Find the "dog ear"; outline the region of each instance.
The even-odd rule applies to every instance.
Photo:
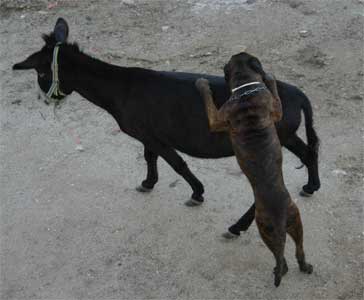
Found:
[[[58,18],[58,19],[54,28],[54,34],[56,42],[60,43],[64,43],[66,42],[68,37],[69,29],[67,22],[62,18]]]
[[[258,59],[254,57],[251,57],[253,58],[249,59],[248,63],[249,65],[253,70],[254,71],[261,75],[261,76],[265,76],[265,73],[263,69],[262,65]]]
[[[275,77],[273,74],[265,73],[263,77],[263,80],[265,84],[272,94],[273,95],[273,99],[271,115],[274,122],[279,122],[282,118],[282,108],[281,101],[279,96]]]
[[[13,65],[13,70],[20,70],[35,69],[40,65],[41,59],[41,54],[40,52],[36,52],[28,57],[28,58],[21,62]]]

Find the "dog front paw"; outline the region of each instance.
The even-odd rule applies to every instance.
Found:
[[[204,78],[200,78],[196,80],[195,84],[197,88],[200,92],[208,91],[209,89],[209,81],[206,79]]]

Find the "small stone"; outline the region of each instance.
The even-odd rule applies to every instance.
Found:
[[[21,100],[15,100],[11,102],[11,104],[15,104],[20,105],[20,103],[23,101]]]
[[[20,16],[21,19],[24,19],[25,17],[24,13],[23,15]]]
[[[299,30],[299,35],[302,37],[308,37],[310,33],[308,32],[310,31],[305,30],[301,30],[300,32]]]
[[[169,28],[169,26],[162,26],[162,31],[167,31]]]
[[[176,180],[169,184],[169,187],[173,188],[176,187],[177,183],[178,185],[179,179]]]
[[[340,169],[336,169],[332,171],[333,174],[338,175],[348,175],[346,171]]]
[[[289,2],[289,6],[292,8],[296,8],[300,6],[302,3],[302,1],[296,0],[290,0]]]
[[[54,8],[58,6],[58,2],[56,0],[54,3],[50,3],[47,5],[47,9],[49,9],[49,10]]]
[[[120,133],[122,131],[118,128],[116,128],[112,130],[111,133],[112,135],[116,135]]]
[[[84,150],[83,146],[81,145],[77,145],[75,149],[80,152],[83,152]]]
[[[350,99],[357,101],[359,101],[363,100],[363,97],[360,95],[353,95],[355,96],[351,96]]]

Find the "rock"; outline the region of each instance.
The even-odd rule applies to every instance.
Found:
[[[301,37],[305,37],[304,38],[309,36],[310,34],[311,33],[307,30],[301,30],[300,32],[299,30],[299,34]]]
[[[332,171],[333,174],[338,175],[344,175],[344,176],[349,174],[345,171],[340,169],[336,169]]]
[[[132,5],[134,4],[134,0],[125,0],[121,1],[121,4]]]
[[[302,1],[296,0],[289,0],[288,3],[291,8],[296,8],[300,6],[301,4],[302,6]]]
[[[311,15],[316,14],[316,11],[310,7],[308,6],[302,6],[302,9],[300,9],[301,13],[305,15]]]
[[[111,133],[112,135],[116,135],[120,133],[121,132],[120,128],[116,128],[112,130]]]
[[[162,26],[162,31],[167,31],[169,28],[169,26]]]
[[[310,45],[309,45],[304,48],[299,50],[298,51],[298,60],[299,60],[301,64],[306,64],[317,68],[321,68],[325,66],[327,64],[326,61],[327,57],[326,54],[321,51],[318,47]]]
[[[354,95],[350,97],[350,100],[359,101],[363,100],[363,97],[360,95]]]
[[[169,187],[173,188],[176,187],[176,186],[180,180],[178,179],[169,184]]]
[[[54,8],[58,6],[58,2],[56,1],[52,3],[50,3],[47,5],[47,9],[49,9],[49,10]]]
[[[83,146],[79,144],[80,145],[77,145],[75,149],[80,152],[83,152],[84,151],[84,147]]]

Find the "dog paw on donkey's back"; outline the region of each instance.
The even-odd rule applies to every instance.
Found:
[[[195,84],[198,90],[201,91],[208,91],[210,90],[209,85],[209,81],[207,79],[203,78],[200,78],[196,80]]]

